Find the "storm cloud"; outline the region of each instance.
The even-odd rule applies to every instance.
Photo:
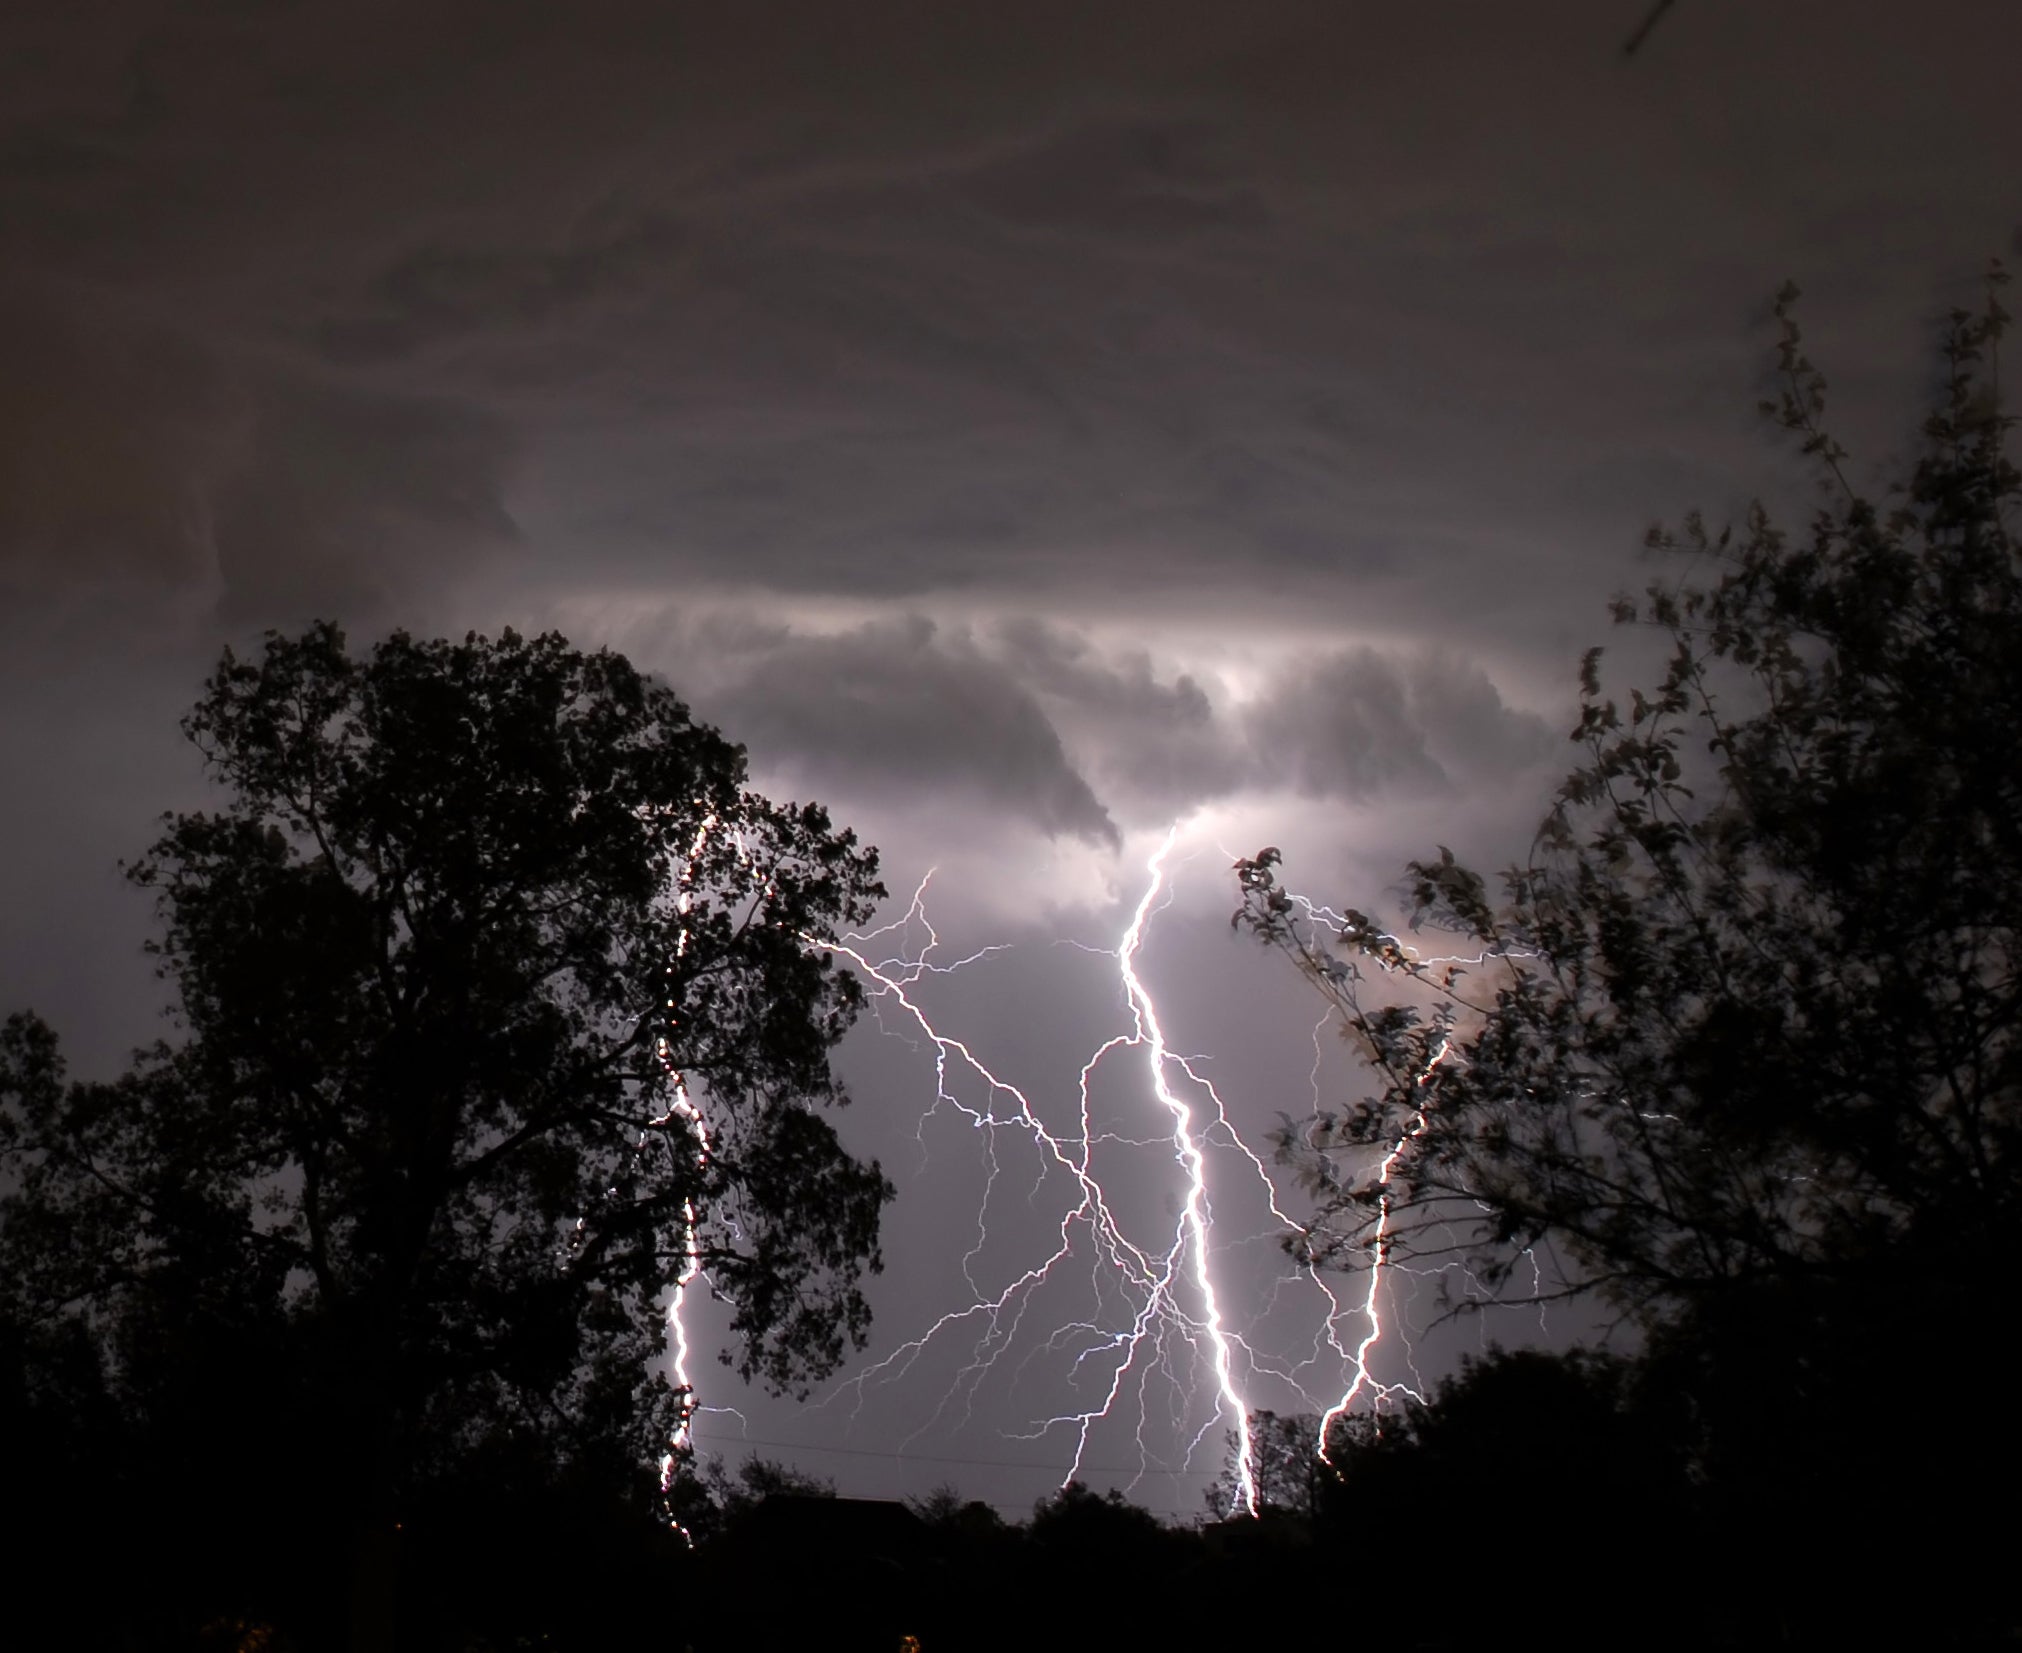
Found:
[[[1807,506],[1754,410],[1773,356],[1768,299],[1790,277],[1861,486],[1913,430],[1932,316],[1973,297],[1984,258],[2016,245],[2014,25],[1990,7],[1683,4],[1625,61],[1643,0],[1511,5],[883,4],[310,0],[282,7],[171,0],[30,4],[0,18],[0,850],[0,1007],[42,1006],[88,1072],[158,1032],[144,902],[117,878],[162,808],[200,805],[206,782],[175,727],[219,649],[329,615],[355,635],[551,628],[629,653],[746,746],[762,785],[831,802],[907,891],[931,869],[951,945],[1015,944],[988,988],[937,984],[1007,1066],[1065,1074],[1117,1004],[1108,955],[1169,827],[1184,837],[1152,972],[1191,1039],[1215,1043],[1250,1126],[1309,1103],[1321,1068],[1309,1006],[1229,949],[1227,859],[1272,841],[1331,895],[1375,906],[1405,858],[1442,842],[1494,864],[1520,853],[1569,751],[1574,662],[1607,633],[1606,598],[1656,576],[1638,550],[1652,520],[1734,516],[1758,493]],[[865,1034],[849,1046],[863,1149],[908,1166],[925,1153],[914,1047]],[[888,1319],[932,1301],[968,1207],[910,1186],[895,1219]],[[948,1455],[992,1459],[1012,1410],[985,1408]],[[876,1484],[920,1491],[914,1470],[863,1459]]]
[[[1066,834],[1114,846],[1121,841],[1108,812],[1070,762],[1046,714],[1011,674],[959,637],[943,638],[929,620],[870,624],[832,637],[777,635],[755,639],[735,657],[733,680],[711,698],[724,723],[818,790],[839,784],[854,793],[869,790],[930,806],[973,802],[1024,821],[1047,835]]]

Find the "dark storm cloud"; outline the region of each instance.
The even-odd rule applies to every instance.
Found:
[[[1264,194],[1244,172],[1225,128],[1211,121],[1183,116],[1160,118],[1147,111],[1133,117],[1097,114],[1035,133],[951,176],[952,193],[987,218],[1029,233],[1071,234],[1085,243],[1122,248],[1133,258],[1158,259],[1174,245],[1206,232],[1258,232],[1269,222]]]
[[[830,796],[904,802],[943,820],[989,814],[1000,836],[1009,827],[1115,845],[1119,829],[1153,829],[1238,793],[1293,794],[1361,804],[1459,797],[1465,790],[1529,778],[1560,756],[1561,736],[1534,713],[1510,704],[1478,664],[1417,647],[1300,653],[1252,673],[1252,691],[1239,698],[1211,667],[1189,670],[1071,624],[1027,617],[974,628],[913,616],[818,632],[739,610],[681,617],[653,614],[620,631],[617,640],[639,660],[658,665],[701,714],[749,745],[759,766]]]
[[[836,173],[816,157],[796,169],[776,165],[749,194],[705,183],[675,211],[601,203],[584,210],[552,246],[527,245],[521,224],[512,244],[431,239],[399,250],[366,281],[352,311],[323,320],[318,334],[326,356],[345,364],[402,360],[453,342],[505,333],[521,348],[529,332],[655,288],[667,309],[715,290],[706,323],[723,325],[722,298],[741,296],[753,320],[821,336],[828,350],[840,344],[933,372],[972,367],[986,345],[977,328],[934,326],[932,299],[894,270],[883,299],[872,266],[952,250],[989,255],[1015,236],[1056,235],[1138,260],[1200,232],[1259,228],[1265,211],[1258,194],[1233,175],[1224,134],[1204,120],[1094,115],[1015,137],[961,162]]]
[[[124,579],[174,584],[206,580],[213,569],[208,527],[208,486],[230,461],[236,410],[200,350],[111,316],[86,319],[41,295],[0,290],[0,577],[20,591]]]
[[[1973,187],[1949,164],[1993,133],[1956,97],[1917,127],[1914,142],[1879,145],[1870,122],[1812,148],[1763,135],[1777,117],[1801,137],[1836,117],[1856,93],[1888,108],[1918,94],[1854,63],[1819,72],[1833,115],[1808,118],[1765,75],[1779,30],[1742,10],[1704,6],[1666,26],[1662,54],[1615,58],[1619,7],[1567,7],[1549,23],[1464,7],[1438,23],[1404,9],[755,7],[710,15],[630,3],[569,8],[303,5],[281,11],[156,4],[36,18],[0,83],[0,238],[25,264],[148,305],[206,345],[282,368],[333,395],[382,396],[412,449],[359,467],[343,420],[262,415],[250,428],[284,443],[297,501],[240,500],[239,514],[264,539],[303,509],[333,518],[329,546],[310,545],[298,580],[246,580],[240,613],[305,593],[360,602],[408,566],[474,581],[542,575],[914,598],[1039,588],[1117,614],[1244,608],[1259,623],[1320,625],[1349,598],[1357,616],[1424,628],[1426,561],[1464,570],[1439,623],[1474,635],[1564,612],[1562,591],[1618,566],[1647,515],[1725,505],[1704,388],[1718,379],[1745,447],[1747,312],[1787,269],[1806,274],[1862,237],[1857,280],[1897,284],[1935,209],[1894,214],[1879,240],[1823,163],[1850,142],[1905,196]],[[449,446],[467,496],[499,491],[465,516],[416,498],[413,478]],[[353,530],[397,519],[384,567],[346,585],[332,547],[372,539]],[[471,446],[493,441],[411,416],[495,420],[496,451],[529,456],[516,482],[501,461],[473,476]],[[1693,94],[1693,75],[1718,71],[1727,124]],[[503,561],[510,509],[535,554]],[[1848,57],[1843,39],[1812,41],[1811,62]]]
[[[676,223],[660,213],[625,217],[592,213],[568,243],[547,250],[424,244],[400,253],[370,281],[354,313],[322,322],[319,339],[325,356],[342,366],[404,360],[457,341],[505,331],[518,341],[639,281],[663,280],[687,240]]]
[[[0,1008],[43,1006],[91,1072],[155,1031],[144,902],[116,876],[162,807],[203,807],[203,780],[173,728],[221,646],[328,611],[354,632],[561,624],[579,644],[621,646],[749,747],[763,782],[814,793],[884,849],[895,888],[938,863],[934,910],[968,911],[966,942],[1033,941],[1029,996],[975,986],[962,1031],[1004,1046],[1006,1070],[1059,1065],[1109,1000],[1082,981],[1050,1008],[1058,937],[1111,945],[1165,823],[1207,805],[1200,838],[1281,843],[1304,889],[1373,908],[1403,859],[1442,842],[1489,866],[1520,847],[1568,753],[1560,707],[1652,517],[1731,514],[1783,469],[1750,414],[1770,347],[1765,300],[1788,274],[1860,457],[1899,442],[1924,381],[1922,318],[1972,295],[1976,265],[2016,230],[2014,23],[2003,7],[1691,0],[1626,64],[1618,52],[1646,0],[1384,5],[1352,0],[1027,0],[1014,6],[772,0],[709,7],[654,0],[23,0],[0,15]],[[1199,844],[1149,950],[1179,1036],[1207,1039],[1258,1122],[1313,1095],[1309,1006],[1281,995],[1275,1036],[1213,1011],[1278,991],[1227,933],[1227,858]],[[917,1183],[895,1212],[894,1271],[961,1261],[945,1240],[975,1218]],[[867,1085],[847,1128],[894,1167],[923,1148],[905,1102],[932,1074]],[[1006,1415],[982,1405],[950,1457],[998,1457]],[[918,1299],[880,1299],[884,1345],[918,1330]],[[809,1466],[855,1478],[889,1469],[862,1451]],[[918,1390],[892,1391],[906,1418],[872,1450],[919,1428]]]
[[[1370,649],[1338,655],[1275,685],[1248,718],[1263,766],[1274,770],[1299,791],[1309,795],[1349,796],[1395,787],[1421,791],[1443,778],[1428,749],[1423,730],[1411,715],[1408,692],[1393,663]]]
[[[1241,735],[1194,674],[1181,670],[1160,673],[1147,650],[1133,649],[1111,655],[1066,625],[1025,618],[999,624],[988,639],[1001,661],[1049,712],[1104,791],[1105,801],[1139,819],[1171,816],[1237,789],[1254,770]]]
[[[778,162],[757,196],[699,194],[680,206],[681,231],[660,230],[662,288],[648,298],[640,267],[602,258],[595,235],[534,259],[533,302],[568,329],[576,366],[601,400],[557,438],[571,476],[596,480],[576,495],[536,485],[531,516],[637,570],[717,572],[729,557],[747,577],[804,589],[910,596],[951,589],[1079,588],[1112,606],[1145,580],[1155,595],[1196,590],[1210,562],[1343,558],[1340,444],[1349,431],[1402,433],[1352,392],[1295,382],[1288,396],[1269,386],[1281,363],[1246,351],[1210,316],[1214,294],[1185,299],[1194,262],[1240,258],[1264,209],[1237,175],[1247,161],[1210,124],[1189,116],[1066,115],[933,164]],[[495,255],[434,250],[426,268],[491,281]],[[378,284],[416,281],[412,254],[402,253]],[[526,368],[519,348],[498,369],[510,377]],[[565,284],[552,270],[595,270]],[[517,286],[496,312],[525,304]]]
[[[928,620],[872,624],[833,636],[751,635],[729,663],[729,679],[710,696],[711,713],[775,764],[797,772],[815,784],[875,790],[938,810],[980,806],[1046,832],[1115,845],[1119,835],[1108,813],[1070,762],[1046,716],[1012,676],[959,635],[945,636]]]
[[[1341,426],[1308,425],[1306,409],[1355,399],[1295,388],[1288,412],[1267,381],[1294,363],[1249,349],[1227,325],[1227,273],[1273,255],[1273,207],[1257,155],[1219,100],[1184,85],[1118,97],[1116,67],[1161,79],[1202,50],[1198,23],[1140,15],[1074,33],[1079,68],[1029,98],[980,91],[1063,69],[1024,27],[964,61],[975,28],[868,15],[844,32],[799,14],[768,45],[785,77],[803,55],[839,54],[807,105],[730,106],[690,62],[739,61],[755,43],[737,28],[686,27],[670,42],[639,8],[600,6],[560,34],[528,16],[435,8],[380,33],[313,6],[288,18],[159,13],[127,53],[71,54],[69,95],[18,123],[22,142],[98,155],[91,184],[55,199],[48,177],[18,177],[17,228],[44,261],[150,272],[150,289],[205,330],[367,389],[492,406],[550,461],[525,489],[534,524],[582,564],[742,578],[803,589],[908,594],[1074,583],[1114,603],[1156,546],[1164,585],[1184,596],[1236,557],[1311,566],[1352,560],[1338,528],[1359,491],[1339,487]],[[979,85],[967,108],[897,68],[911,53],[942,57]],[[1403,435],[1366,406],[1352,428]]]
[[[517,538],[503,499],[511,461],[511,435],[496,417],[450,401],[312,381],[203,346],[150,319],[15,291],[0,298],[0,573],[19,594],[59,594],[126,582],[210,593],[227,620],[301,620],[320,613],[374,620],[400,601],[438,590]]]
[[[1264,786],[1289,785],[1303,794],[1364,801],[1386,794],[1456,793],[1462,785],[1500,782],[1557,755],[1561,741],[1536,714],[1509,706],[1482,669],[1446,655],[1420,653],[1407,659],[1366,647],[1338,652],[1283,670],[1243,718],[1255,753],[1254,780]]]
[[[0,30],[0,250],[43,308],[11,324],[0,402],[0,550],[11,588],[77,592],[116,575],[208,592],[223,623],[448,624],[593,594],[598,612],[679,601],[784,614],[778,681],[739,676],[749,736],[841,780],[844,753],[906,797],[995,798],[1008,818],[1072,836],[1259,787],[1384,796],[1491,776],[1532,738],[1504,689],[1542,705],[1560,686],[1648,518],[1745,499],[1760,301],[1784,273],[1829,276],[1817,336],[1855,339],[1871,376],[1915,354],[1917,313],[2013,225],[2012,188],[1976,160],[2006,153],[2015,118],[1996,53],[1933,58],[1934,23],[1876,13],[1852,31],[1797,10],[1696,3],[1625,67],[1621,8],[1150,5],[674,7],[624,0],[555,8],[442,0],[268,7],[111,0],[102,7],[15,7]],[[1238,708],[1203,656],[1160,645],[1175,618],[1301,653]],[[834,637],[835,597],[934,615],[941,628],[884,656]],[[798,651],[904,730],[856,735],[786,670]],[[1001,783],[976,756],[981,729],[1009,754]],[[1443,649],[1491,668],[1419,667]]]
[[[513,543],[517,530],[502,501],[511,441],[497,420],[449,403],[288,385],[269,387],[253,419],[245,458],[216,489],[214,511],[217,557],[229,616],[338,614],[380,616],[397,600],[437,591],[478,559]]]

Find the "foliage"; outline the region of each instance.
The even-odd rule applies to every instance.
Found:
[[[294,638],[271,634],[259,661],[225,657],[183,726],[225,794],[216,811],[174,816],[129,875],[159,901],[159,958],[183,1037],[145,1051],[116,1083],[67,1083],[52,1034],[25,1014],[0,1034],[0,1310],[45,1341],[67,1324],[93,1343],[140,1438],[198,1480],[258,1475],[279,1441],[315,1447],[325,1498],[380,1526],[409,1490],[501,1439],[538,1443],[550,1461],[629,1473],[662,1451],[685,1402],[658,1374],[666,1286],[696,1263],[731,1304],[739,1370],[789,1388],[831,1369],[868,1326],[860,1275],[873,1267],[885,1178],[847,1155],[819,1108],[845,1102],[827,1058],[858,1007],[857,986],[809,942],[869,916],[876,860],[813,805],[776,806],[745,788],[743,754],[617,655],[577,653],[556,636],[425,642],[397,634],[359,658],[327,623]]]
[[[1292,957],[1334,1004],[1371,1064],[1374,1095],[1280,1139],[1319,1197],[1308,1253],[1335,1263],[1458,1254],[1470,1281],[1523,1290],[1557,1257],[1539,1293],[1600,1293],[1644,1333],[1648,1376],[1692,1415],[1694,1468],[1736,1559],[1723,1576],[1812,1596],[1785,1610],[1787,1633],[1817,1633],[1830,1576],[1892,1577],[1904,1515],[1970,1503],[2022,1462],[2022,1435],[1999,1409],[1982,1417],[1966,1451],[1923,1440],[1878,1452],[1876,1405],[1930,1359],[1990,1394],[2007,1366],[1996,1315],[2022,1235],[2022,975],[2022,774],[2008,754],[2022,719],[2022,581],[2011,520],[2022,479],[2007,456],[1997,266],[1982,311],[1950,316],[1938,394],[1908,479],[1877,501],[1852,488],[1785,291],[1778,305],[1780,394],[1764,408],[1798,439],[1823,495],[1804,533],[1786,533],[1757,505],[1739,530],[1710,531],[1696,515],[1650,544],[1690,570],[1615,611],[1670,638],[1662,681],[1620,703],[1601,691],[1598,649],[1582,662],[1578,763],[1500,898],[1448,852],[1410,867],[1417,923],[1440,932],[1437,946],[1409,943],[1360,912],[1316,909],[1281,886],[1275,849],[1238,864],[1242,924]],[[2001,1624],[1990,1535],[1959,1533],[1959,1623]],[[1852,1613],[1918,1615],[1908,1589],[1862,1596]]]
[[[774,1496],[834,1498],[837,1492],[832,1480],[817,1477],[774,1459],[756,1455],[747,1456],[733,1472],[721,1456],[707,1455],[697,1464],[692,1461],[670,1483],[666,1495],[668,1512],[692,1543],[706,1544]]]
[[[1011,1530],[993,1506],[980,1500],[965,1500],[955,1485],[943,1482],[921,1497],[906,1499],[906,1506],[929,1527],[973,1541],[999,1539]]]
[[[1051,1556],[1051,1566],[1065,1570],[1089,1566],[1095,1556],[1108,1556],[1111,1564],[1150,1564],[1171,1550],[1169,1535],[1158,1519],[1113,1488],[1099,1494],[1080,1481],[1068,1481],[1068,1485],[1035,1503],[1025,1530],[1035,1545]]]
[[[2022,483],[2005,453],[1996,350],[2005,318],[1991,291],[1985,312],[1951,318],[1942,392],[1910,481],[1882,505],[1853,491],[1822,420],[1823,390],[1783,297],[1779,422],[1797,433],[1831,493],[1801,539],[1784,534],[1758,506],[1741,533],[1712,533],[1695,517],[1651,545],[1717,571],[1710,585],[1658,586],[1616,615],[1668,631],[1674,648],[1662,684],[1622,706],[1600,692],[1596,650],[1584,660],[1576,767],[1499,904],[1449,852],[1410,869],[1419,917],[1460,938],[1439,951],[1480,956],[1463,964],[1429,960],[1358,912],[1328,918],[1278,887],[1272,851],[1240,864],[1243,922],[1297,959],[1339,1008],[1379,1081],[1376,1097],[1286,1141],[1323,1196],[1312,1248],[1341,1260],[1386,1227],[1395,1246],[1428,1250],[1461,1237],[1483,1277],[1504,1280],[1523,1250],[1550,1241],[1574,1260],[1573,1289],[1599,1288],[1653,1323],[1733,1284],[1919,1278],[1935,1267],[2010,1253],[2018,1233],[2017,923],[2022,916],[2022,772],[2001,757],[2022,720],[2022,578],[2007,518]],[[1343,1168],[1402,1142],[1406,1149],[1380,1192]]]
[[[1248,1413],[1249,1471],[1255,1488],[1258,1513],[1272,1512],[1311,1517],[1319,1511],[1336,1476],[1319,1451],[1319,1417],[1314,1414],[1281,1415],[1266,1408]],[[1243,1512],[1241,1470],[1242,1436],[1235,1430],[1225,1431],[1225,1466],[1203,1496],[1210,1515],[1221,1517]]]

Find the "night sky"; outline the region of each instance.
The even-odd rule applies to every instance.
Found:
[[[942,961],[1010,944],[923,994],[937,1020],[1064,1122],[1081,1060],[1129,1023],[1112,948],[1175,821],[1174,902],[1153,919],[1142,960],[1176,1049],[1203,1055],[1245,1138],[1356,1083],[1296,977],[1228,932],[1231,855],[1278,843],[1301,889],[1378,907],[1407,859],[1440,843],[1491,866],[1520,853],[1570,749],[1575,661],[1602,640],[1629,672],[1649,640],[1608,634],[1606,598],[1652,576],[1639,545],[1651,522],[1805,497],[1754,410],[1772,359],[1769,299],[1788,276],[1860,482],[1877,482],[1915,425],[1937,318],[2017,243],[2021,24],[2000,0],[1907,5],[1678,0],[1628,59],[1645,0],[1550,5],[812,4],[26,3],[0,25],[0,1009],[38,1008],[90,1074],[158,1031],[147,901],[118,876],[164,809],[200,806],[203,778],[174,726],[221,647],[328,615],[353,634],[554,628],[654,669],[749,751],[763,790],[819,798],[884,852],[895,918],[927,869]],[[740,1407],[749,1440],[863,1495],[918,1493],[943,1480],[1022,1512],[1066,1472],[1076,1343],[1043,1334],[1093,1307],[1035,1304],[995,1371],[963,1378],[974,1329],[809,1411],[761,1399],[705,1363],[703,1404]],[[935,1100],[929,1052],[869,1016],[841,1053],[856,1098],[845,1135],[897,1180],[868,1367],[972,1299],[983,1135]],[[1256,1174],[1225,1141],[1210,1155],[1229,1314],[1252,1341],[1240,1378],[1249,1404],[1292,1409],[1334,1387],[1308,1285],[1271,1292],[1282,1266]],[[1087,1479],[1189,1514],[1219,1462],[1213,1386],[1174,1367],[1089,1437]],[[1048,1200],[1028,1148],[1008,1140],[974,1277],[987,1296],[1043,1254]],[[1170,1149],[1116,1150],[1118,1205],[1147,1237],[1175,1220]],[[1539,1335],[1533,1311],[1427,1335],[1416,1370],[1434,1378],[1481,1337]],[[1117,1135],[1156,1128],[1128,1054],[1103,1073]],[[736,1455],[737,1418],[710,1412],[699,1433]],[[1384,1378],[1413,1379],[1393,1341]]]

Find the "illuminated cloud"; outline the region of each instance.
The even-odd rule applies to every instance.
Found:
[[[968,941],[1015,938],[1036,963],[1014,982],[980,971],[955,1009],[1022,1074],[1081,1050],[1114,1000],[1113,969],[1057,994],[1059,935],[1110,946],[1168,821],[1197,820],[1143,960],[1179,1039],[1206,1041],[1255,1118],[1303,1105],[1315,1050],[1303,1002],[1278,1021],[1247,955],[1231,963],[1223,854],[1281,842],[1309,888],[1374,904],[1404,858],[1441,842],[1492,864],[1521,849],[1565,747],[1572,662],[1606,632],[1606,596],[1642,584],[1641,531],[1696,504],[1730,516],[1778,469],[1753,417],[1769,295],[1786,275],[1806,285],[1807,331],[1863,456],[1899,445],[1925,369],[1918,320],[1969,296],[1980,260],[2012,243],[2015,193],[1994,158],[2022,147],[2009,54],[1928,49],[1984,34],[1984,18],[1953,0],[1824,29],[1792,7],[1680,7],[1629,65],[1620,7],[1250,5],[670,7],[658,0],[505,8],[480,0],[253,7],[165,2],[11,9],[0,43],[0,750],[7,768],[0,1003],[47,1009],[91,1072],[157,1031],[145,908],[113,871],[164,806],[200,807],[203,781],[173,729],[218,648],[328,612],[357,632],[553,626],[656,669],[749,750],[765,786],[821,798],[885,851],[896,882],[940,864],[936,900]],[[968,1210],[909,1188],[890,1288],[914,1290]],[[905,1109],[859,1108],[850,1125],[894,1165],[918,1150]],[[894,1052],[862,1040],[849,1059],[905,1096]]]
[[[973,803],[1016,818],[1043,832],[1114,844],[1119,838],[1109,814],[1070,763],[1053,726],[1017,680],[960,636],[944,637],[930,621],[916,618],[825,636],[780,635],[755,643],[730,665],[731,681],[712,694],[712,709],[740,740],[767,754],[767,763],[797,772],[816,793],[841,785],[853,793],[882,792],[931,807]]]
[[[1366,647],[1324,655],[1282,673],[1244,718],[1257,756],[1255,778],[1266,787],[1287,786],[1307,796],[1355,800],[1391,794],[1456,794],[1469,785],[1493,784],[1557,754],[1561,741],[1539,716],[1510,706],[1483,670],[1446,653],[1421,650],[1403,658]]]

